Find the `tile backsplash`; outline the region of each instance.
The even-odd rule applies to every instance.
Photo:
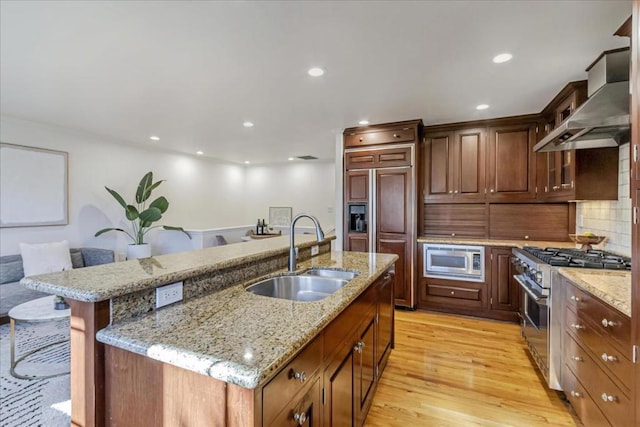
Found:
[[[629,185],[630,181],[630,144],[625,144],[620,147],[619,160],[618,201],[600,201],[576,202],[576,233],[580,234],[586,231],[599,235],[607,236],[607,238],[599,247],[622,255],[631,256],[631,202]]]

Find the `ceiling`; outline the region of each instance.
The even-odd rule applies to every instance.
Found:
[[[611,36],[631,13],[631,1],[414,1],[338,2],[324,1],[286,2],[76,1],[0,1],[0,103],[1,114],[93,133],[115,141],[194,155],[199,150],[210,157],[236,163],[249,161],[253,164],[286,162],[289,156],[313,155],[321,159],[334,159],[336,134],[364,119],[377,123],[423,118],[426,125],[540,112],[567,82],[587,78],[584,70],[601,51],[628,45],[628,39]],[[501,52],[512,52],[513,60],[496,66],[491,58]],[[306,70],[317,65],[327,70],[323,77],[310,77]],[[477,112],[475,105],[487,103],[491,108]],[[242,127],[247,120],[256,124],[251,128]],[[160,142],[149,141],[151,135],[160,136]]]

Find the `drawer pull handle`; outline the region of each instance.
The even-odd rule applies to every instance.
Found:
[[[303,382],[307,380],[306,374],[304,371],[298,372],[293,371],[295,370],[291,370],[289,377],[289,379],[293,379],[298,380],[301,382]]]
[[[571,324],[571,327],[577,330],[584,329],[585,327],[583,325],[575,324]]]
[[[574,397],[579,398],[583,396],[582,393],[572,390],[570,393],[572,397]]]
[[[580,301],[580,298],[573,295],[569,298],[573,301],[578,302]]]
[[[393,134],[393,137],[395,138],[399,138],[402,136],[399,134]]]
[[[611,355],[607,355],[606,353],[603,353],[601,357],[604,362],[613,362],[617,361],[617,359],[616,357]]]
[[[604,402],[614,402],[618,400],[616,396],[608,395],[606,393],[602,393],[601,397]]]
[[[583,358],[579,356],[574,356],[571,358],[575,361],[582,362],[583,360]]]
[[[293,418],[297,423],[297,424],[301,426],[304,425],[307,419],[307,416],[305,412],[301,412],[303,413],[294,413]]]
[[[616,324],[614,321],[608,320],[605,318],[603,318],[601,322],[604,328],[605,327],[612,327],[616,325]]]

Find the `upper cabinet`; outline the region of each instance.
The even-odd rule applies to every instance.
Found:
[[[345,130],[343,135],[345,148],[351,148],[365,146],[384,144],[405,143],[410,143],[415,141],[419,136],[419,129],[422,125],[420,120],[408,121],[392,123],[382,125],[351,128]]]
[[[536,158],[533,152],[533,146],[535,142],[535,123],[525,122],[517,125],[496,126],[488,127],[489,143],[487,169],[488,180],[487,185],[487,196],[490,201],[525,201],[535,199],[535,162]]]
[[[484,200],[485,180],[485,172],[486,130],[482,128],[471,128],[461,130],[437,132],[425,134],[425,145],[423,151],[423,164],[425,168],[424,187],[424,198],[431,200],[445,200],[449,202]]]
[[[557,201],[580,200],[618,200],[618,148],[614,147],[537,153],[538,167],[538,197],[546,200]],[[568,83],[543,111],[543,123],[538,129],[537,139],[540,140],[570,116],[587,98],[587,81],[582,81]]]
[[[535,142],[535,128],[537,117],[526,116],[521,118],[502,119],[479,122],[474,126],[467,124],[458,127],[441,125],[425,128],[424,146],[422,152],[423,177],[422,181],[424,201],[428,203],[469,203],[489,201],[504,202],[533,201],[536,197],[535,172],[536,158],[532,149]]]

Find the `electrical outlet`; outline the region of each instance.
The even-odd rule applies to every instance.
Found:
[[[311,247],[311,256],[315,256],[318,255],[319,251],[319,246],[317,245]]]
[[[182,300],[183,298],[183,282],[181,281],[175,283],[156,288],[156,309]]]

